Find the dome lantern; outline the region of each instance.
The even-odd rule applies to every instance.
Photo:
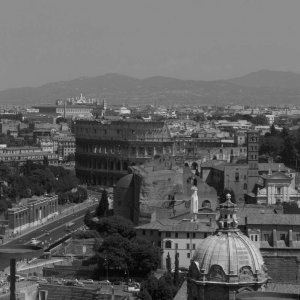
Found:
[[[220,211],[220,215],[218,221],[219,230],[226,231],[238,230],[238,223],[236,214],[238,210],[237,205],[231,201],[231,195],[228,193],[226,196],[226,201],[220,204],[218,210]]]

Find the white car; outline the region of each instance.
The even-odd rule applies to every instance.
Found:
[[[30,242],[30,244],[36,246],[40,244],[41,242],[35,238],[32,238]]]
[[[87,279],[86,280],[82,280],[80,281],[84,284],[92,284],[95,282],[91,279]]]

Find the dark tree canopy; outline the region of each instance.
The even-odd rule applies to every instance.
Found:
[[[175,257],[175,263],[174,278],[173,277],[174,284],[176,287],[179,283],[179,253],[176,252]]]
[[[96,210],[96,216],[99,217],[107,216],[108,209],[109,205],[108,200],[108,194],[106,190],[105,189],[102,193],[102,195],[98,206]]]
[[[136,235],[133,223],[131,221],[120,216],[112,216],[110,217],[106,217],[100,218],[98,222],[97,221],[96,230],[98,231],[100,235],[104,237],[109,236],[114,234],[118,234],[125,238],[131,239],[132,238]]]
[[[171,260],[169,252],[168,253],[166,260],[166,266],[167,272],[171,273]]]

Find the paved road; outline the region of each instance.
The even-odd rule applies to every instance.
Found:
[[[38,227],[32,231],[8,242],[4,245],[1,245],[0,248],[7,247],[12,247],[18,244],[25,244],[29,243],[32,238],[36,238],[46,244],[50,242],[53,242],[63,237],[68,233],[65,229],[65,225],[70,222],[75,223],[73,230],[82,226],[83,224],[83,219],[85,214],[88,209],[92,209],[96,207],[98,203],[94,203],[93,206],[86,207],[81,210],[75,211],[69,215],[61,218],[57,217],[51,222],[44,225]]]

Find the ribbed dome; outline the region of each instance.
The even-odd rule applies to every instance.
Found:
[[[236,212],[237,208],[236,204],[231,203],[229,195],[227,201],[219,205],[220,215],[218,222],[219,228],[213,235],[208,237],[201,242],[196,250],[191,262],[190,271],[190,278],[198,281],[225,282],[234,284],[243,282],[252,283],[261,283],[267,281],[267,274],[263,259],[260,252],[248,237],[241,233],[237,226]]]
[[[205,279],[209,281],[214,268],[219,267],[220,273],[224,272],[224,282],[229,274],[231,278],[236,278],[234,282],[240,282],[244,280],[242,277],[247,273],[247,274],[251,280],[251,274],[257,274],[259,282],[267,278],[266,277],[263,259],[259,251],[251,241],[251,240],[240,232],[236,231],[237,232],[218,232],[215,234],[204,239],[197,249],[192,260],[192,264],[194,263],[197,267],[199,274],[206,275],[210,275]]]

